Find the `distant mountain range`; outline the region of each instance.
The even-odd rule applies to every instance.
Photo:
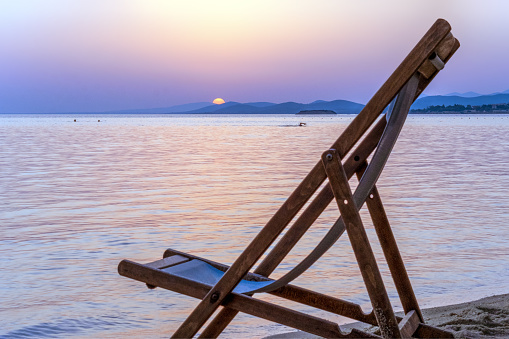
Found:
[[[212,104],[209,102],[202,102],[192,103],[168,107],[145,109],[134,109],[103,112],[106,113],[116,113],[120,114],[133,113],[153,114],[164,113],[199,114],[213,113],[214,114],[295,114],[301,111],[308,110],[328,110],[336,112],[338,114],[358,114],[365,105],[345,100],[338,100],[330,101],[318,100],[307,104],[292,102],[281,103],[259,102],[242,103],[230,101],[220,105]],[[444,105],[447,106],[455,104],[477,106],[489,104],[496,104],[509,103],[509,90],[505,91],[486,95],[482,95],[474,92],[458,93],[456,92],[445,95],[439,95],[423,96],[414,102],[411,109],[424,109],[430,106]]]
[[[331,110],[339,114],[358,114],[365,105],[349,101],[343,100],[326,101],[318,100],[308,104],[305,104],[293,102],[289,102],[277,104],[268,102],[260,102],[242,103],[230,101],[220,105],[207,103],[204,102],[161,108],[130,110],[112,111],[107,113],[143,113],[147,114],[166,113],[205,114],[205,113],[224,114],[295,114],[303,110]]]
[[[448,95],[438,95],[422,97],[415,101],[411,108],[412,109],[424,109],[430,106],[434,106],[443,105],[447,106],[456,104],[465,106],[469,105],[473,106],[477,106],[491,104],[496,104],[509,103],[509,90],[503,92],[486,95],[480,95],[473,92],[469,92],[461,94],[459,93],[452,93]]]

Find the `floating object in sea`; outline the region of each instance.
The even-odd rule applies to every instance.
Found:
[[[302,122],[301,123],[300,121],[299,126],[306,126],[306,123]]]

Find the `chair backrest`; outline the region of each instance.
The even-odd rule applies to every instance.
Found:
[[[333,163],[343,172],[344,181],[349,179],[365,162],[372,150],[380,143],[371,167],[367,169],[356,192],[352,198],[356,208],[360,207],[373,187],[383,168],[401,128],[411,104],[427,86],[459,46],[459,42],[450,34],[451,27],[447,21],[438,19],[362,110],[347,127],[330,148],[335,150],[330,153],[332,157],[343,159],[372,125],[391,102],[398,96],[389,120],[382,118],[374,126],[357,148],[359,151],[342,161]],[[329,175],[333,175],[320,159],[310,172],[225,273],[219,281],[213,286],[188,318],[175,333],[175,337],[193,336],[240,281],[249,271],[319,188]],[[342,178],[334,178],[336,185],[332,185],[333,176],[329,176],[331,185],[326,185],[302,213],[278,243],[253,272],[268,277],[296,243],[338,193],[338,189],[332,190],[330,186],[344,188]],[[361,258],[364,263],[358,262],[362,267],[374,267],[376,271],[362,272],[377,317],[381,322],[389,316],[391,320],[391,326],[381,326],[382,334],[389,337],[399,333],[385,289],[381,292],[385,295],[382,299],[376,297],[380,287],[371,283],[370,274],[376,273],[376,279],[383,283],[367,238],[355,243],[354,251],[356,254],[363,250],[358,245],[369,248],[371,258]],[[329,231],[337,234],[327,235],[305,263],[301,263],[299,270],[303,271],[326,251],[337,239],[345,228],[339,219]],[[354,214],[350,203],[347,208],[338,204],[339,210],[356,219],[357,224],[361,223],[356,210]],[[384,310],[378,306],[383,304]],[[298,276],[298,271],[292,275]]]
[[[372,159],[370,167],[366,172],[354,196],[359,209],[381,172],[413,101],[418,97],[459,47],[459,43],[450,32],[451,28],[447,21],[438,19],[352,122],[347,127],[331,147],[337,150],[341,159],[345,156],[392,101],[387,118],[383,117],[374,125],[352,156],[343,161],[348,177],[352,176],[360,163],[365,160],[377,145],[382,134],[386,135],[377,150],[377,155]],[[258,266],[254,273],[268,276],[290,251],[295,243],[305,232],[333,198],[331,191],[326,186],[310,204],[279,242]],[[322,170],[322,165],[319,161],[278,212],[291,212],[296,214],[326,178],[325,174]],[[326,241],[317,245],[316,253],[309,256],[317,258],[337,240],[344,230],[340,225],[342,221],[338,220],[325,237]],[[302,272],[316,260],[306,258],[301,268],[294,268]],[[392,112],[398,112],[398,120],[392,119]],[[385,129],[387,124],[392,126]],[[267,225],[277,217],[275,216]]]

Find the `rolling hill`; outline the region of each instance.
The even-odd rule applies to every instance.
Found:
[[[214,105],[205,107],[195,110],[181,113],[206,113],[229,114],[295,114],[303,110],[330,110],[334,111],[338,114],[356,114],[360,112],[364,106],[364,105],[349,101],[343,100],[336,100],[332,101],[316,101],[309,104],[305,104],[293,102],[289,102],[277,104],[265,103],[246,103],[230,102],[220,105]]]
[[[487,95],[483,95],[472,97],[466,97],[454,95],[448,96],[442,96],[438,95],[432,96],[427,96],[419,99],[415,101],[411,108],[412,109],[424,109],[430,106],[444,105],[447,106],[456,104],[466,106],[466,105],[477,106],[488,104],[494,104],[509,103],[509,93],[503,93]]]
[[[231,101],[220,105],[212,104],[209,102],[200,102],[166,107],[143,109],[133,109],[104,112],[121,114],[132,113],[153,114],[168,113],[193,114],[205,114],[209,113],[218,114],[295,114],[304,110],[330,110],[340,114],[358,114],[365,105],[345,100],[335,100],[331,101],[317,100],[307,104],[292,102],[287,102],[278,104],[269,102],[255,102],[243,103]],[[456,92],[445,95],[438,95],[422,96],[412,105],[411,109],[425,109],[430,106],[437,106],[464,105],[479,106],[483,105],[509,103],[509,90],[504,91],[487,95],[481,95],[474,92],[458,93]]]

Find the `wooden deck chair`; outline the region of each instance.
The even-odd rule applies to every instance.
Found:
[[[193,337],[220,306],[220,312],[201,333],[200,337],[217,337],[240,311],[323,337],[380,337],[354,329],[349,333],[343,333],[336,323],[254,298],[252,294],[264,292],[379,327],[383,338],[418,337],[452,337],[451,333],[425,324],[375,184],[397,139],[411,105],[459,47],[459,43],[450,32],[451,28],[447,21],[439,19],[435,23],[330,148],[324,152],[320,160],[250,244],[230,267],[219,263],[170,249],[166,250],[162,259],[146,264],[123,260],[118,267],[120,275],[144,282],[150,287],[161,287],[202,300],[173,336],[178,338]],[[359,305],[290,284],[298,276],[308,268],[335,243],[346,229],[374,310],[364,314]],[[278,280],[269,279],[270,275],[319,216],[334,199],[339,208],[340,217],[316,248],[297,266]],[[405,313],[403,318],[395,316],[373,253],[358,211],[366,203]],[[254,271],[249,271],[327,178],[328,182],[293,223],[286,233]],[[359,180],[356,190],[352,193],[348,181],[355,173]],[[369,165],[366,159],[373,153]]]

